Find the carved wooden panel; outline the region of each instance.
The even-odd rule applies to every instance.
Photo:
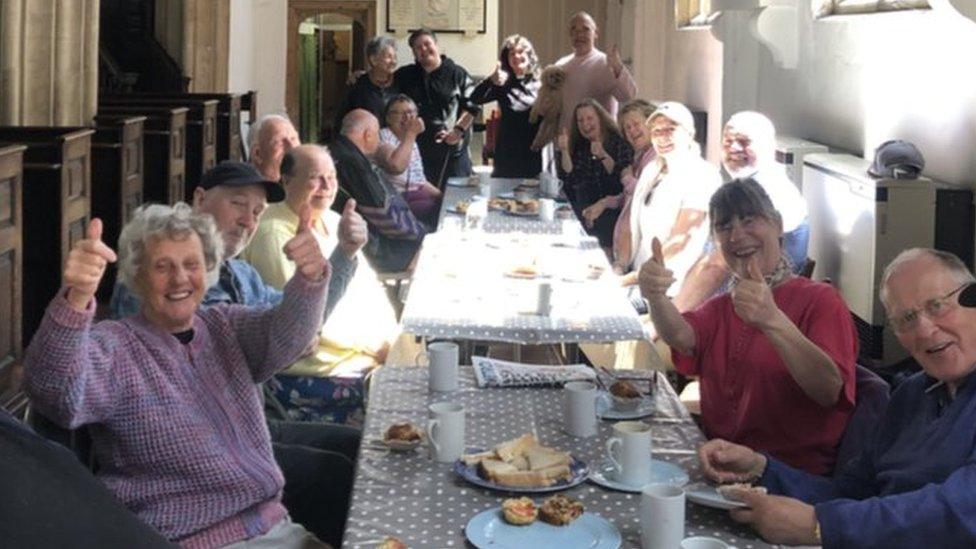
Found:
[[[23,146],[0,147],[0,397],[11,392],[12,367],[20,357],[22,346],[21,302],[22,296],[22,255],[23,249],[21,213],[22,169]]]

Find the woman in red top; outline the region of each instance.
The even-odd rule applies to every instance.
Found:
[[[833,469],[837,446],[855,402],[855,361],[857,354],[857,337],[849,311],[839,294],[829,285],[794,276],[781,248],[782,220],[762,187],[750,178],[724,184],[711,198],[709,208],[713,236],[733,274],[733,290],[703,303],[699,308],[681,315],[665,294],[674,279],[661,258],[660,243],[654,240],[654,256],[641,267],[639,283],[658,333],[671,348],[675,367],[682,374],[700,377],[703,428],[709,438],[719,437],[763,451],[795,467],[816,474],[829,474]]]

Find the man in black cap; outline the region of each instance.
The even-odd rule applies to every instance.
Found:
[[[361,433],[358,429],[340,425],[269,420],[268,425],[276,458],[285,478],[283,502],[294,520],[304,526],[322,540],[338,546],[341,538]],[[268,180],[251,164],[227,160],[220,163],[205,174],[194,191],[193,206],[195,211],[212,215],[225,245],[218,283],[207,289],[202,306],[229,303],[251,306],[274,306],[282,300],[283,292],[267,284],[250,264],[236,257],[250,242],[268,203],[281,202],[286,195],[280,184]],[[355,251],[365,244],[367,231],[365,221],[351,209],[340,218],[337,236],[341,243],[329,259],[332,271],[325,317],[329,314],[341,298],[356,269]],[[111,300],[111,311],[117,319],[139,312],[140,302],[124,285],[117,284]],[[322,513],[324,508],[340,508],[343,512]],[[343,250],[355,249],[352,255]]]

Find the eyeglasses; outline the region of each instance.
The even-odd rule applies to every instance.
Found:
[[[894,331],[898,333],[904,333],[909,332],[917,328],[923,314],[930,319],[937,319],[943,317],[957,307],[958,301],[953,297],[971,283],[967,282],[942,297],[934,298],[929,300],[924,303],[921,309],[912,309],[905,312],[899,316],[894,318],[889,317],[887,321]]]

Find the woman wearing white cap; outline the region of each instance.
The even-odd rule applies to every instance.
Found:
[[[652,256],[651,243],[655,237],[661,241],[665,258],[677,281],[667,293],[672,296],[678,292],[687,272],[702,254],[708,237],[707,213],[709,198],[722,182],[718,170],[702,158],[698,144],[694,141],[695,129],[692,114],[684,105],[676,102],[664,102],[647,119],[657,159],[643,171],[634,193],[630,215],[632,257],[619,259],[614,268],[625,273],[623,285],[633,286],[637,280],[637,269]]]

